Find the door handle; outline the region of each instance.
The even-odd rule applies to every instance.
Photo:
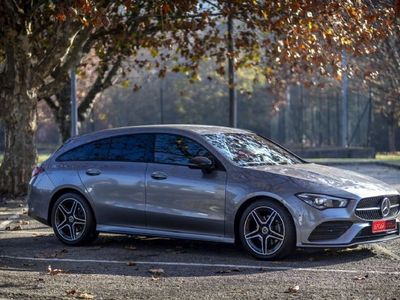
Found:
[[[158,180],[163,180],[168,178],[166,177],[168,177],[166,173],[160,171],[156,171],[152,173],[151,176],[153,179]]]
[[[86,174],[90,176],[96,176],[101,174],[101,170],[93,168],[90,168],[86,170]]]

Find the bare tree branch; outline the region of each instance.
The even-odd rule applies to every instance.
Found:
[[[112,80],[118,71],[121,65],[122,61],[122,57],[120,55],[112,67],[108,72],[109,73],[104,72],[100,73],[97,78],[95,82],[79,106],[78,113],[79,120],[81,121],[85,120],[85,118],[90,112],[94,101],[96,97],[99,93],[112,85]]]

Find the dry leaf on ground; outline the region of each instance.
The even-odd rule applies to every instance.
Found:
[[[83,292],[84,293],[79,293],[77,297],[79,299],[94,299],[94,295],[93,295],[89,293]]]
[[[61,269],[54,269],[50,266],[52,265],[49,265],[47,271],[48,269],[48,274],[51,275],[56,275],[61,273],[65,273],[66,272]]]
[[[75,289],[71,289],[73,290],[66,291],[66,295],[71,296],[75,295],[77,292]]]
[[[134,246],[130,245],[128,246],[126,246],[125,249],[132,250],[136,250],[138,249]]]
[[[364,275],[366,276],[361,276],[359,277],[357,276],[352,279],[356,281],[364,280],[368,278],[368,274]]]
[[[156,269],[150,269],[148,270],[150,274],[151,273],[153,276],[158,277],[164,275],[165,273],[164,269],[158,268],[154,268]]]
[[[19,225],[17,225],[13,227],[9,226],[8,226],[4,229],[7,231],[17,231],[22,230],[22,227]]]
[[[297,286],[289,287],[288,290],[287,289],[286,293],[295,293],[299,292],[300,288],[299,285],[295,285]]]

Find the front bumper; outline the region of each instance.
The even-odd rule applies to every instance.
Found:
[[[341,248],[364,244],[384,242],[400,238],[400,221],[396,219],[396,229],[385,232],[379,233],[372,233],[371,226],[371,222],[353,224],[352,226],[336,239],[328,240],[322,240],[310,242],[302,243],[300,247],[325,248]],[[339,242],[341,241],[349,241],[347,242]]]
[[[395,239],[400,237],[400,220],[398,215],[386,219],[396,219],[396,229],[384,233],[374,234],[371,231],[372,221],[362,219],[355,214],[355,210],[361,199],[357,200],[352,200],[346,208],[339,208],[320,210],[312,207],[296,198],[289,199],[292,215],[296,224],[297,241],[296,246],[304,248],[308,247],[315,248],[342,248],[362,244],[383,242]],[[324,224],[328,224],[327,228],[323,229]],[[324,229],[319,232],[317,230]]]

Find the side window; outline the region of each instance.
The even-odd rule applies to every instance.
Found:
[[[73,149],[63,154],[57,158],[57,161],[102,161],[107,160],[107,158],[110,146],[110,139],[103,139],[86,144]]]
[[[117,136],[96,141],[77,147],[63,154],[57,158],[57,161],[117,161],[140,162],[146,162],[147,160],[148,150],[152,142],[152,138],[150,135],[139,134],[135,135],[131,135]]]
[[[141,162],[147,162],[146,156],[148,152],[147,150],[151,144],[151,135],[138,134],[136,135],[120,136],[112,138],[110,143],[109,158],[108,160],[115,161]]]
[[[155,139],[154,156],[154,161],[157,163],[171,164],[184,165],[188,165],[190,159],[196,156],[206,156],[213,160],[213,158],[210,152],[202,146],[196,142],[188,138],[182,136],[169,134],[157,134]]]

